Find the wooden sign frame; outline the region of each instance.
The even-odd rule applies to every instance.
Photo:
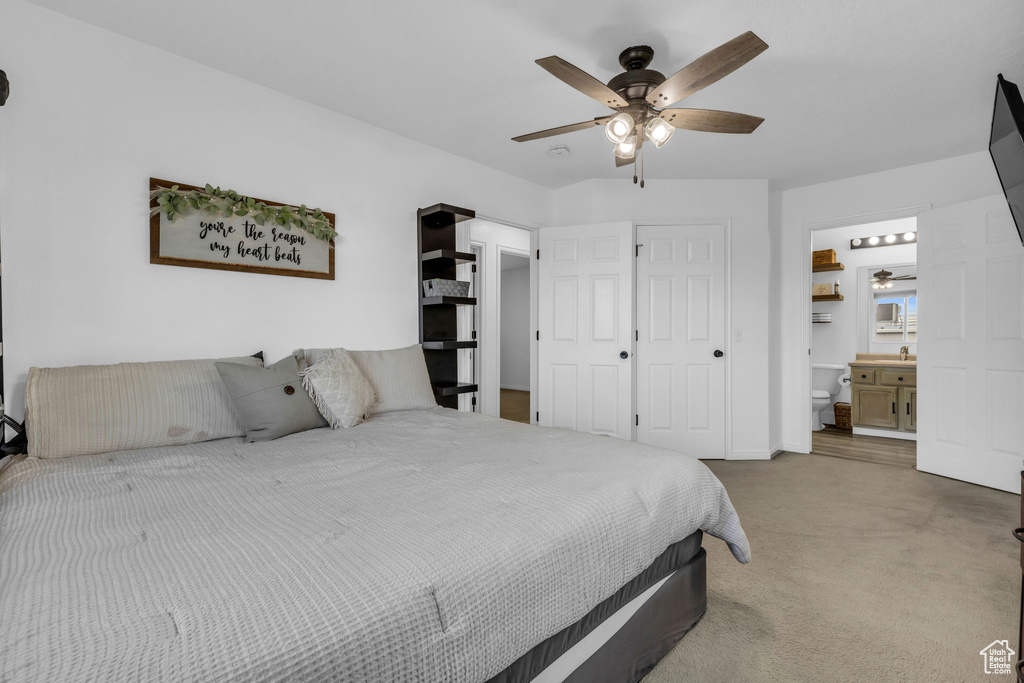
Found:
[[[301,270],[292,268],[217,262],[219,261],[162,256],[160,247],[161,233],[161,213],[150,216],[150,263],[186,267],[235,271],[294,277],[335,280],[335,266],[334,239],[326,244],[328,248],[328,271]],[[205,188],[150,177],[150,191],[160,187],[169,188],[177,184],[179,189],[204,191]],[[334,213],[322,212],[329,221],[332,228],[336,227]],[[286,206],[285,204],[257,198],[252,198],[271,206]],[[318,237],[294,227],[291,232],[299,231],[304,236],[308,234],[309,239],[320,241]],[[151,208],[158,207],[157,201],[154,197],[149,204]],[[268,225],[260,230],[267,230],[278,227]]]

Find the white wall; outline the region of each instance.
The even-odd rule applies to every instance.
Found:
[[[530,314],[530,271],[528,267],[501,270],[500,301],[500,388],[530,391],[530,339],[531,335]]]
[[[476,294],[479,318],[478,331],[478,347],[480,375],[476,380],[480,388],[478,394],[478,411],[486,415],[499,416],[501,376],[500,371],[501,343],[498,317],[501,292],[501,253],[506,252],[529,256],[531,231],[499,224],[481,219],[475,219],[462,225],[469,226],[460,231],[460,240],[465,240],[463,249],[468,251],[470,244],[481,245],[484,254],[478,262],[478,290]],[[461,364],[463,368],[468,366],[469,352],[465,352],[466,363]]]
[[[811,324],[812,362],[846,365],[855,359],[858,352],[897,353],[903,342],[885,348],[871,349],[868,344],[869,334],[868,302],[873,301],[873,293],[860,270],[870,265],[872,272],[884,266],[916,262],[917,247],[916,242],[874,248],[850,249],[850,240],[854,238],[891,234],[902,234],[916,229],[916,221],[913,217],[885,222],[815,231],[812,235],[812,249],[834,249],[846,270],[812,273],[812,283],[840,283],[840,292],[845,298],[840,302],[816,303],[812,305],[813,312],[832,312],[832,324]],[[852,399],[849,386],[842,388],[835,400],[848,402]],[[830,408],[822,413],[823,422],[834,425],[834,411]],[[911,343],[911,353],[915,353],[916,344]]]
[[[623,178],[592,180],[555,190],[553,226],[631,220],[641,224],[646,220],[660,221],[686,219],[728,219],[730,248],[731,336],[725,349],[731,364],[730,415],[732,420],[728,458],[768,458],[775,445],[771,440],[769,405],[772,399],[769,381],[770,311],[771,291],[765,284],[770,282],[769,197],[767,180],[648,180],[644,190]]]
[[[1002,192],[987,151],[973,154],[785,191],[780,195],[781,275],[780,385],[782,394],[780,398],[783,446],[788,450],[807,452],[810,447],[810,370],[808,359],[810,336],[807,314],[810,308],[807,290],[810,280],[810,231],[816,228],[854,224],[894,218],[899,214],[913,214],[930,207],[944,206]]]
[[[12,82],[12,96],[0,113],[0,228],[2,232],[6,394],[9,413],[22,416],[27,367],[249,354],[262,348],[271,362],[300,346],[392,347],[417,341],[416,209],[442,201],[531,225],[550,221],[550,190],[18,0],[0,0],[0,62]],[[149,264],[148,178],[152,176],[199,185],[208,182],[261,198],[317,206],[337,214],[336,281],[326,281]]]

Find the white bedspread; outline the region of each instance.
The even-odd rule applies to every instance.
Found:
[[[316,430],[261,444],[229,439],[193,445],[14,463],[0,478],[0,681],[301,681],[485,681],[532,647],[576,620],[650,564],[668,546],[700,528],[727,541],[738,561],[748,561],[749,546],[725,490],[715,476],[695,458],[613,439],[523,425],[439,408],[386,414],[346,431]]]

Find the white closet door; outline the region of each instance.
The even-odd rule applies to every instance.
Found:
[[[726,313],[725,228],[722,224],[694,225],[638,226],[637,289],[637,441],[679,451],[704,459],[725,458],[725,371]]]
[[[633,225],[629,222],[547,228],[540,230],[539,289],[538,396],[539,425],[610,435],[629,440],[633,433],[632,389],[633,385]]]
[[[919,297],[918,354],[918,470],[1019,493],[1024,448],[1024,251],[1004,198],[1000,195],[932,210],[920,215],[918,225]]]

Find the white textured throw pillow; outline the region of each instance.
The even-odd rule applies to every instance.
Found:
[[[326,353],[318,362],[299,372],[303,379],[303,385],[324,417],[334,429],[352,427],[362,422],[377,398],[374,389],[355,363],[350,353],[344,349],[333,349]]]

